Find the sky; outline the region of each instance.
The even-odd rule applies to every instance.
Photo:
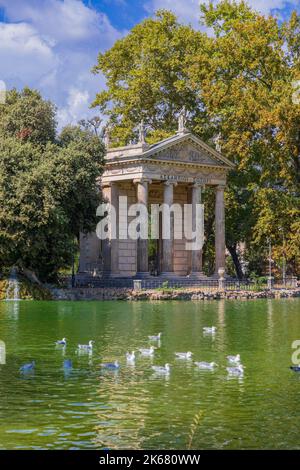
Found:
[[[39,90],[45,98],[54,102],[57,107],[57,118],[60,128],[70,123],[75,125],[80,119],[99,114],[96,109],[90,109],[90,105],[98,91],[105,87],[104,76],[91,74],[91,68],[97,63],[97,55],[111,47],[116,40],[122,38],[134,25],[161,8],[172,10],[182,22],[191,24],[199,29],[199,0],[0,0],[0,83],[4,82],[8,89],[15,87],[19,89],[28,86]],[[280,18],[284,18],[294,9],[300,12],[300,0],[249,0],[249,4],[264,13],[276,14]]]

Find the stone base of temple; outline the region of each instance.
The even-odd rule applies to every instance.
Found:
[[[197,272],[192,272],[186,277],[189,279],[208,279],[208,277],[201,271]]]
[[[148,279],[152,277],[150,273],[148,272],[137,272],[135,276],[134,275],[134,279]]]
[[[166,280],[171,279],[169,280],[180,279],[185,279],[185,276],[180,276],[174,272],[163,272],[159,274],[160,275],[154,278],[158,279],[162,279]]]

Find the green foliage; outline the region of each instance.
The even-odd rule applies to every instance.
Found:
[[[199,46],[206,37],[201,33],[195,31],[190,27],[179,24],[173,13],[162,10],[157,12],[155,18],[149,18],[134,27],[126,37],[117,41],[112,48],[104,53],[99,54],[98,63],[94,68],[94,73],[103,73],[107,82],[107,89],[97,94],[93,105],[98,107],[109,116],[112,127],[112,136],[118,145],[127,143],[136,136],[136,127],[142,118],[149,127],[149,141],[167,137],[177,129],[176,115],[184,104],[191,113],[191,121],[200,119],[202,113],[198,95],[189,82],[188,71],[190,64],[190,57],[194,57]]]
[[[20,140],[44,145],[49,142],[54,142],[55,138],[56,130],[55,112],[56,112],[55,106],[49,101],[43,100],[39,92],[26,87],[20,92],[14,89],[8,92],[6,96],[6,105],[0,104],[0,138],[10,136]]]
[[[92,133],[75,126],[64,129],[56,142],[51,140],[40,142],[48,135],[42,120],[36,127],[33,140],[33,134],[27,139],[20,139],[17,134],[6,135],[0,134],[0,198],[2,202],[0,210],[0,262],[2,266],[16,265],[35,271],[42,280],[55,280],[58,270],[71,264],[74,248],[74,237],[78,237],[80,231],[88,231],[95,227],[96,208],[101,198],[95,179],[102,173],[104,150],[99,138]],[[12,120],[18,106],[16,101],[7,101],[5,114],[8,120]],[[28,115],[34,114],[29,102]],[[23,91],[18,97],[22,103]],[[45,119],[45,126],[48,127],[49,120]],[[31,96],[28,90],[25,94]],[[50,105],[48,112],[52,113]],[[14,90],[11,95],[16,96]]]

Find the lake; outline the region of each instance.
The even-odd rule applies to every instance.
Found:
[[[34,301],[0,302],[0,338],[6,345],[6,365],[0,365],[0,449],[226,449],[299,449],[300,405],[300,375],[290,370],[293,340],[300,339],[300,299],[262,300],[251,301],[147,302],[40,302]],[[149,346],[148,336],[162,331],[162,337],[153,359],[137,355],[135,365],[126,365],[125,352]],[[228,377],[226,355],[241,354],[241,360],[245,368],[244,377]],[[93,354],[77,354],[77,343],[86,343],[91,339],[95,340]],[[218,365],[214,371],[201,371],[194,365],[193,361],[215,361]],[[171,363],[170,375],[160,376],[153,373],[151,365],[161,365]],[[118,371],[101,371],[101,362],[119,360],[121,366]],[[32,360],[36,361],[35,373],[22,374],[18,371],[21,365]],[[174,352],[193,351],[193,360],[187,361],[175,359]],[[213,325],[217,327],[216,335],[204,335],[202,328]],[[63,336],[69,340],[66,348],[56,347],[54,343]],[[63,359],[72,359],[73,368],[70,372],[63,369]]]

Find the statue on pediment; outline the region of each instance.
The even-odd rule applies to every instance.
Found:
[[[146,131],[144,123],[144,121],[142,120],[139,125],[138,128],[138,143],[140,143],[144,144],[146,141]]]
[[[178,133],[182,133],[186,131],[187,113],[185,106],[180,110],[178,117]]]

